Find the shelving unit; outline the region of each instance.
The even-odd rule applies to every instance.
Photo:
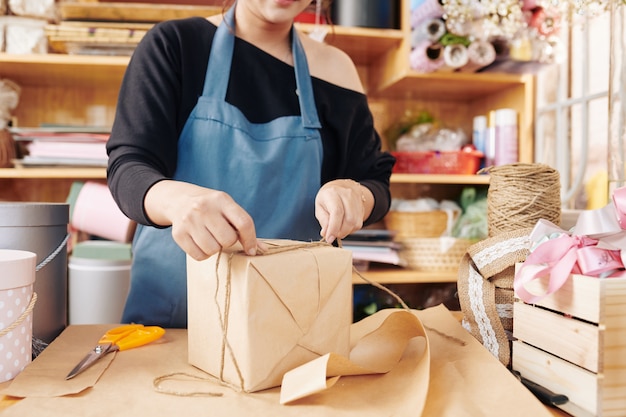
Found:
[[[356,64],[367,92],[378,132],[383,132],[408,109],[427,111],[450,126],[460,127],[470,136],[473,117],[501,107],[515,108],[519,115],[519,161],[531,162],[533,158],[533,132],[534,78],[530,75],[479,73],[443,73],[421,74],[411,71],[408,66],[409,36],[408,13],[405,13],[399,30],[333,27],[325,41],[346,51]],[[65,55],[18,55],[0,54],[0,79],[7,77],[22,87],[19,105],[14,112],[16,125],[26,127],[49,123],[101,126],[110,126],[113,122],[120,84],[129,61],[129,57]],[[0,168],[0,200],[64,202],[72,182],[91,179],[105,181],[106,176],[104,168]],[[464,186],[488,187],[489,177],[482,175],[440,175],[394,174],[391,179],[393,196],[411,198],[428,195],[439,199],[456,197]],[[365,272],[366,278],[383,283],[426,282],[456,282],[456,274],[425,273],[396,268]],[[311,31],[314,26],[309,24],[298,24],[298,28],[305,32]],[[408,10],[408,0],[403,0],[403,10]],[[363,281],[355,277],[355,284]]]

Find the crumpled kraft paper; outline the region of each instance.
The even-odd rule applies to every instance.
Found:
[[[418,336],[426,336],[425,331],[419,319],[409,311],[392,309],[379,312],[359,322],[351,327],[351,346],[349,358],[335,353],[330,353],[303,365],[288,372],[284,375],[281,386],[280,403],[286,404],[330,388],[338,381],[341,376],[350,376],[387,373],[397,365],[405,351],[410,340]],[[420,360],[426,364],[422,378],[424,382],[422,392],[425,399],[428,383],[428,365],[430,361],[430,352],[427,338],[426,347]],[[415,391],[415,395],[421,394]]]
[[[552,415],[505,367],[459,324],[458,320],[443,305],[420,311],[411,311],[423,323],[429,338],[431,357],[430,366],[421,360],[425,347],[424,337],[411,338],[398,364],[385,374],[343,377],[330,389],[299,400],[291,405],[279,405],[280,388],[249,394],[236,392],[215,382],[206,381],[206,375],[187,363],[187,331],[180,329],[169,329],[160,343],[120,352],[94,386],[78,394],[52,397],[27,397],[16,402],[3,411],[3,417],[34,415],[57,416],[100,416],[105,415],[126,416],[149,415],[153,416],[192,415],[232,416],[265,415],[280,417],[321,417],[352,416],[357,417],[404,416],[421,417],[548,417]],[[28,390],[41,391],[40,384],[64,384],[66,374],[108,327],[100,325],[88,326],[70,326],[47,349],[61,343],[68,349],[64,352],[55,348],[53,354],[41,355],[26,368],[47,368],[50,373],[48,380],[39,380],[23,372],[2,393],[13,396],[18,387],[21,395],[28,395]],[[196,396],[184,397],[157,393],[152,382],[159,376],[183,371],[205,379],[187,387],[186,391],[209,391],[222,396]],[[419,396],[427,384],[427,398]],[[422,379],[430,373],[430,380]]]

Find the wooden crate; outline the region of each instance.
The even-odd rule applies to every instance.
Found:
[[[514,340],[512,354],[512,367],[524,377],[568,398],[570,402],[559,407],[576,417],[589,416],[626,416],[626,278],[610,278],[602,279],[580,275],[572,275],[562,288],[533,305],[527,304],[516,298],[514,305]],[[544,294],[547,287],[547,280],[536,280],[525,286],[531,293]]]

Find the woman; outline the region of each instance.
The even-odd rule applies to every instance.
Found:
[[[382,150],[355,66],[344,52],[306,37],[293,29],[293,19],[311,4],[311,0],[238,0],[224,15],[168,21],[155,25],[135,50],[122,83],[116,116],[108,146],[109,157],[108,184],[123,213],[140,224],[135,235],[131,287],[122,321],[185,328],[187,319],[185,253],[199,261],[239,241],[248,255],[255,255],[259,237],[334,241],[382,218],[390,206],[389,179],[394,158]]]

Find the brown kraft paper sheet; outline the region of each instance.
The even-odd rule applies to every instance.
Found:
[[[184,372],[206,379],[206,374],[188,364],[186,330],[170,329],[161,341],[144,347],[119,353],[93,386],[73,395],[53,396],[27,396],[5,410],[3,416],[43,415],[50,416],[100,416],[104,415],[131,416],[139,415],[168,416],[181,414],[223,416],[267,415],[278,416],[418,416],[422,408],[422,417],[533,416],[551,416],[544,406],[494,357],[458,323],[445,307],[440,306],[421,311],[412,311],[426,327],[430,345],[431,357],[430,365],[421,360],[426,346],[424,337],[416,337],[409,342],[399,363],[389,373],[341,377],[332,388],[297,401],[291,405],[279,404],[280,387],[249,394],[239,393],[216,382],[190,382],[184,391],[211,392],[222,396],[175,396],[157,392],[152,384],[155,378],[172,373]],[[39,381],[26,372],[19,375],[3,393],[9,395],[31,389],[35,392],[46,391],[38,385],[51,385],[48,390],[54,393],[54,385],[65,383],[64,377],[76,362],[75,354],[84,355],[108,327],[104,326],[70,326],[49,348],[60,342],[69,349],[64,353],[56,349],[46,356],[42,355],[30,365],[36,371],[44,368],[56,370],[56,380]],[[426,399],[420,396],[426,386],[428,391]],[[430,368],[430,380],[423,371]]]

